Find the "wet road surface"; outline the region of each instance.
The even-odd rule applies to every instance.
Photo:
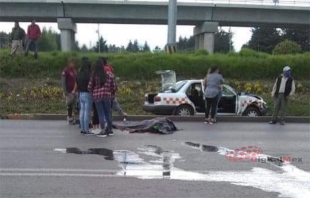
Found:
[[[102,138],[80,135],[77,126],[68,126],[66,122],[54,121],[10,121],[0,120],[0,197],[6,198],[27,197],[42,197],[46,198],[73,197],[122,197],[126,198],[169,197],[212,197],[216,198],[247,197],[255,198],[268,197],[310,197],[310,124],[304,124],[270,125],[262,123],[219,123],[215,125],[206,125],[202,123],[175,123],[181,130],[170,135],[144,134],[130,134],[116,130],[113,137]],[[288,163],[290,157],[294,162]]]

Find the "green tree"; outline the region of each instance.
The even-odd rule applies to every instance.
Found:
[[[10,44],[10,34],[8,34],[4,32],[0,32],[0,49],[3,48],[8,48]]]
[[[280,42],[280,43],[276,45],[275,49],[273,50],[273,54],[277,55],[282,54],[294,54],[301,53],[302,50],[300,45],[297,43],[293,41],[288,40],[284,40],[286,41]]]
[[[261,52],[272,53],[272,52],[274,48],[278,43],[282,41],[282,39],[280,35],[280,31],[275,28],[267,27],[260,27],[258,28],[254,28],[251,30],[252,34],[250,41],[248,43],[248,47],[251,49]]]
[[[108,49],[107,41],[101,36],[97,42],[95,48],[94,46],[94,51],[98,53],[99,53],[99,45],[100,47],[100,53],[104,52],[108,52],[109,48]]]
[[[88,52],[89,51],[86,45],[84,44],[81,49],[82,52]]]
[[[131,52],[133,52],[133,44],[131,40],[130,40],[126,48],[126,51]]]
[[[145,42],[145,43],[142,50],[144,52],[150,52],[150,48],[147,42]]]
[[[299,29],[285,28],[287,29],[282,29],[283,32],[282,36],[283,40],[290,40],[295,42],[301,46],[302,51],[310,51],[310,29]]]
[[[177,41],[178,50],[181,51],[194,51],[195,49],[195,40],[194,36],[192,36],[188,38],[184,37],[184,38],[180,36],[179,39],[178,43]]]
[[[158,53],[163,51],[162,50],[159,46],[155,46],[154,50],[153,51],[154,53]]]
[[[134,41],[132,49],[132,52],[139,52],[140,51],[140,47],[138,42],[139,41],[135,40]]]
[[[73,49],[73,51],[81,51],[81,49],[80,49],[78,41],[75,41]]]
[[[42,33],[40,39],[38,40],[38,44],[40,51],[56,51],[58,48],[56,40],[56,36],[57,34],[56,32],[52,30],[52,28],[47,29],[45,26],[42,31]]]
[[[230,30],[227,32],[220,28],[218,32],[215,33],[214,40],[214,52],[217,53],[228,53],[230,51],[234,51],[233,44],[232,40],[233,34]]]
[[[226,53],[230,51],[231,49],[233,52],[233,45],[232,41],[233,33],[230,31],[227,32],[220,28],[219,31],[214,34],[214,52],[217,53]],[[179,52],[180,51],[194,51],[195,47],[195,38],[196,37],[192,36],[188,38],[184,37],[179,37],[179,41],[177,43]]]

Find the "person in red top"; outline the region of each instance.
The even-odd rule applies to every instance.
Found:
[[[116,87],[114,78],[114,74],[108,71],[106,72],[103,67],[103,61],[99,59],[96,63],[93,69],[92,73],[88,86],[88,90],[92,92],[93,98],[94,103],[95,101],[96,108],[98,112],[101,131],[97,136],[100,137],[105,137],[109,135],[113,135],[112,126],[112,103],[111,105],[112,98],[115,98]],[[105,130],[105,119],[107,123],[107,127]]]
[[[75,124],[75,116],[73,116],[74,107],[76,103],[76,82],[77,72],[75,68],[74,61],[70,59],[67,66],[62,72],[61,78],[63,90],[64,95],[66,99],[67,110],[67,114],[70,126]]]
[[[27,34],[28,38],[26,48],[25,56],[27,56],[30,48],[32,45],[34,49],[34,56],[37,60],[38,54],[38,44],[37,42],[41,35],[41,31],[39,26],[35,23],[35,19],[34,21],[33,19],[31,25],[28,26]]]
[[[116,97],[114,98],[112,98],[112,108],[113,110],[118,112],[119,115],[123,117],[123,120],[126,121],[127,115],[120,106],[120,104],[118,102]],[[114,74],[114,72],[113,68],[109,65],[106,58],[102,57],[101,60],[103,61],[104,65],[104,69],[106,72],[110,72]],[[116,89],[117,91],[117,86]]]

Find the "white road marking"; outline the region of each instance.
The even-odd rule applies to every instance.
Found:
[[[103,172],[110,173],[112,174],[117,172],[118,170],[99,169],[52,169],[28,168],[0,168],[0,173],[3,172],[38,172],[81,172],[98,173]]]
[[[41,176],[50,177],[120,177],[119,175],[115,175],[101,174],[77,174],[59,173],[0,173],[0,176],[9,176],[18,177],[16,176],[23,177],[29,176],[38,177],[43,177]]]

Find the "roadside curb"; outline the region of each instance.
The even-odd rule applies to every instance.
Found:
[[[12,115],[2,116],[0,114],[0,119],[17,120],[66,120],[66,115],[62,114],[10,114]],[[134,115],[132,116],[128,116],[127,120],[130,121],[139,121],[152,119],[158,117],[166,117],[176,122],[203,122],[205,117],[201,116],[165,116],[143,115]],[[236,116],[220,116],[216,119],[220,122],[268,122],[271,120],[271,116],[254,117]],[[288,116],[285,120],[290,123],[310,123],[310,117]],[[123,118],[119,116],[114,116],[112,120],[119,121],[123,120]]]

